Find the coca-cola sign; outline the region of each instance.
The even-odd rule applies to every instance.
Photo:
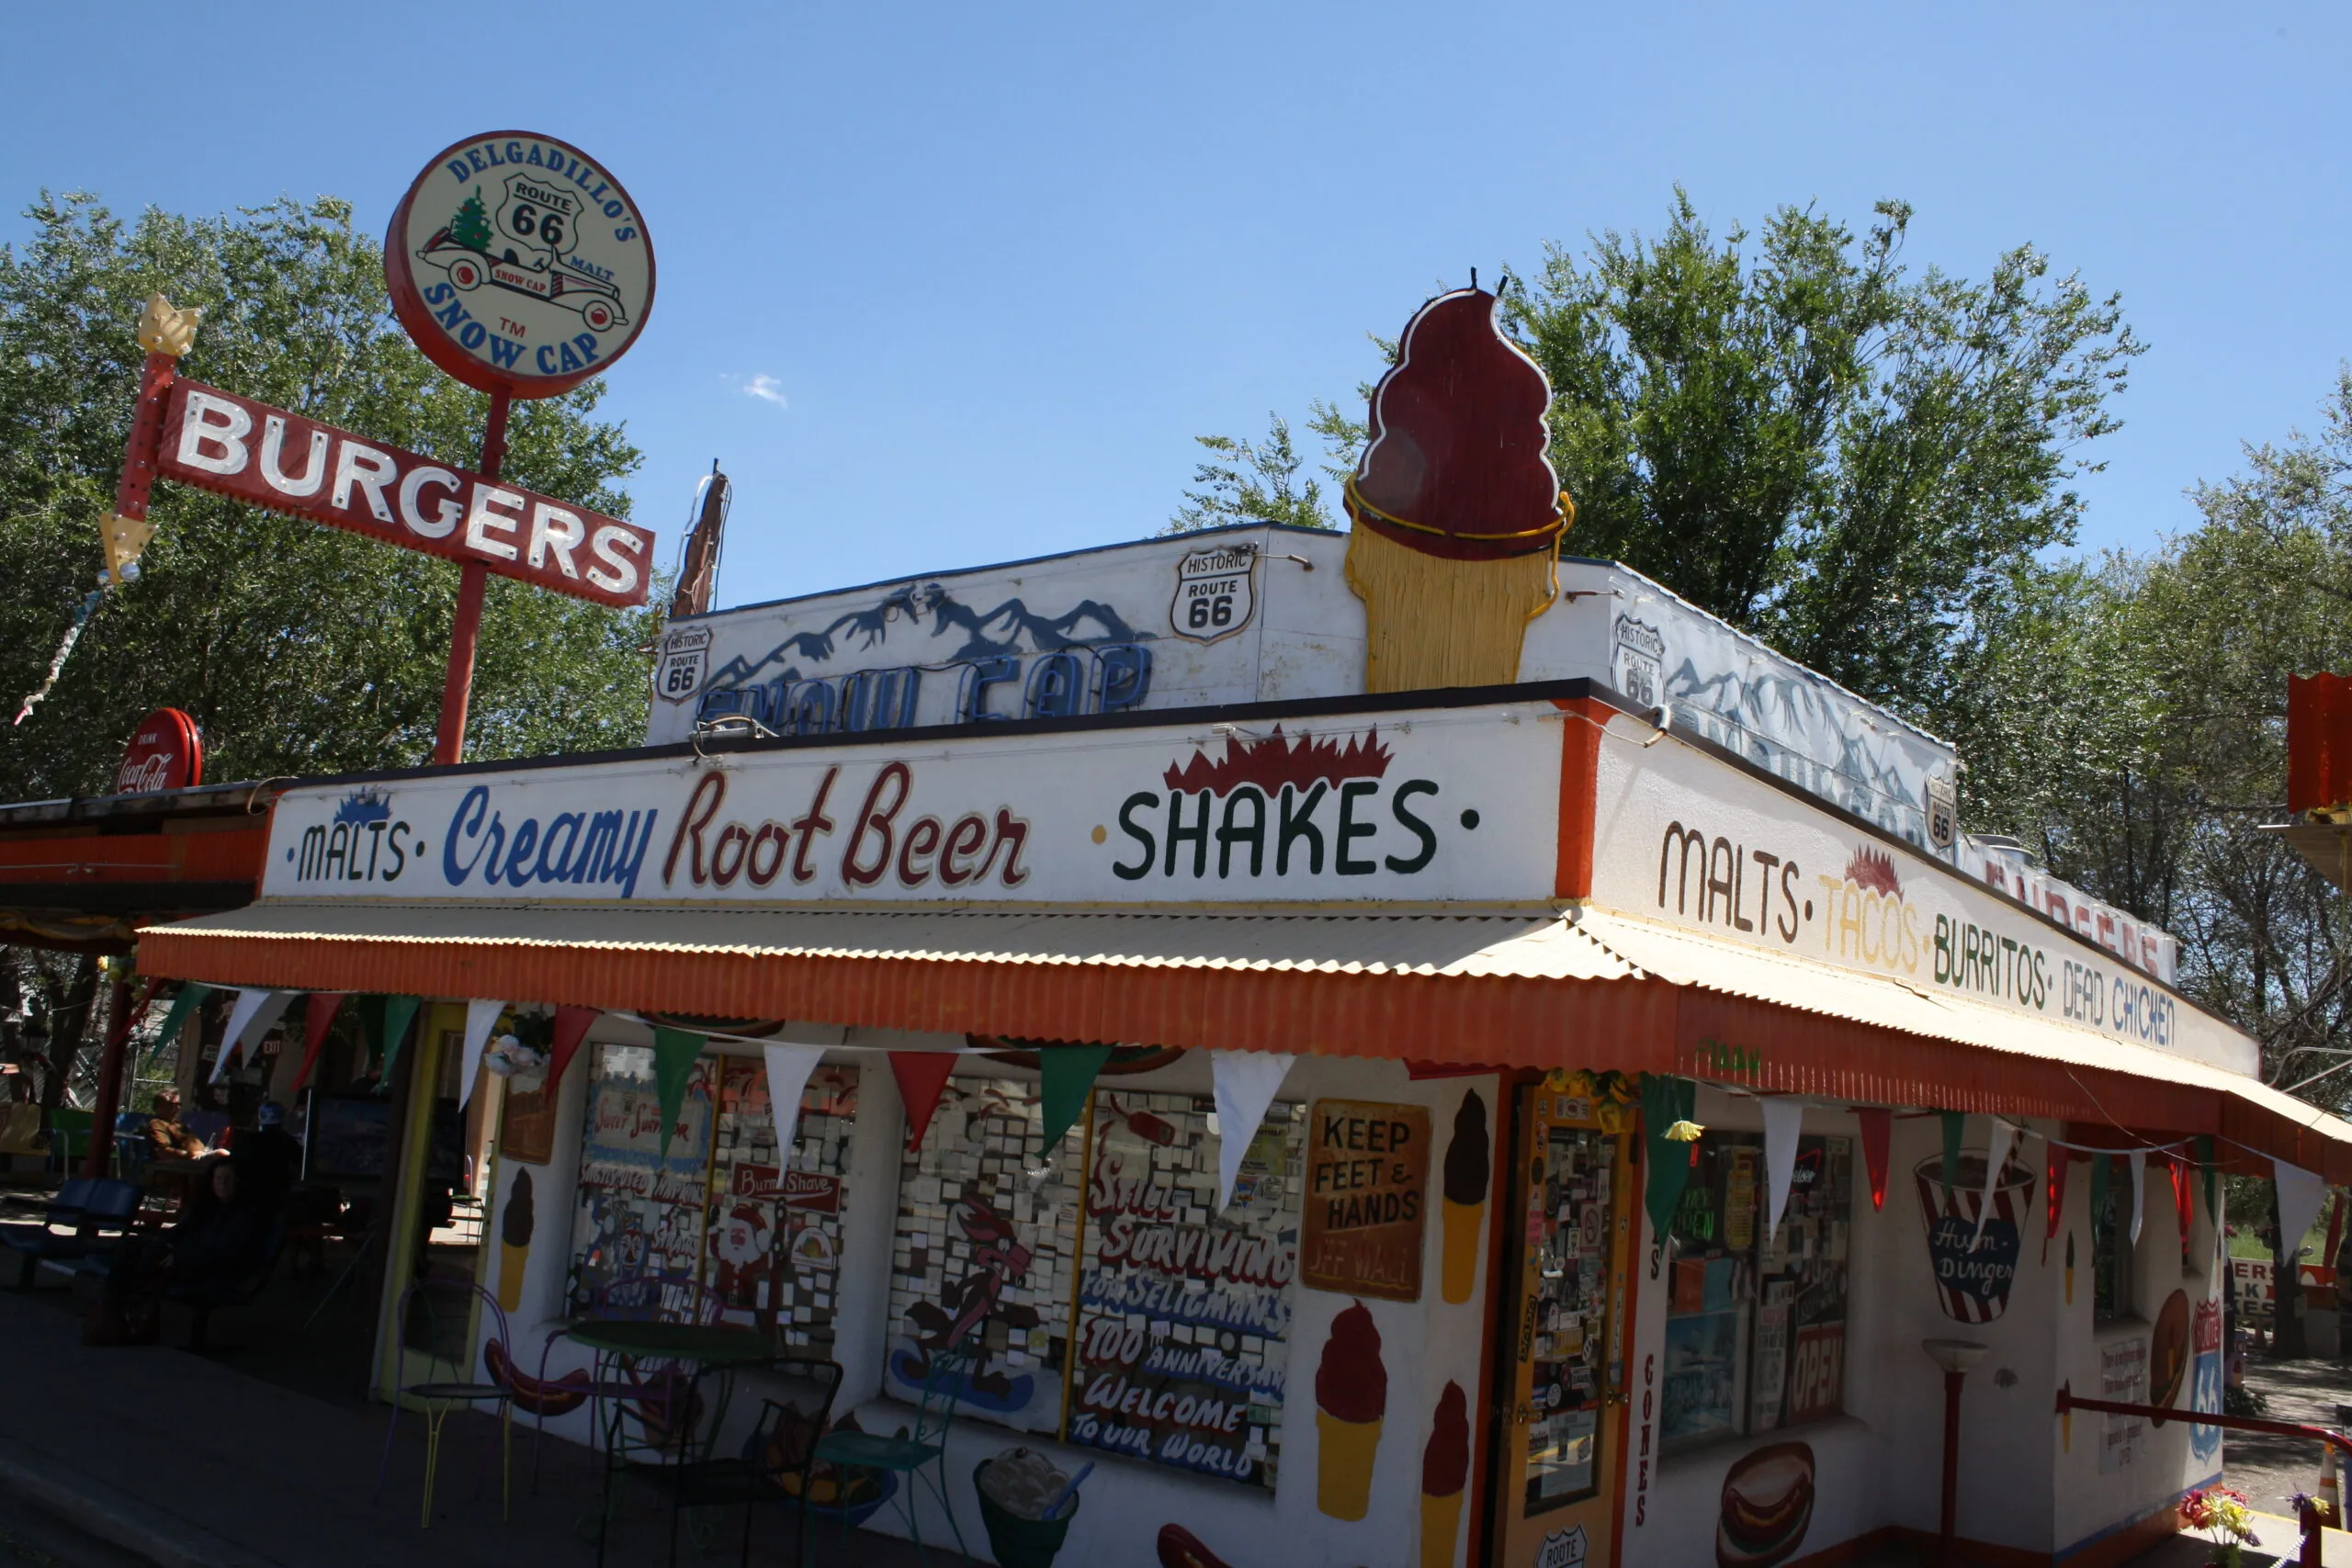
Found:
[[[202,782],[202,750],[200,733],[191,716],[174,707],[156,708],[141,720],[126,750],[114,783],[113,793],[119,795],[141,794],[191,787]]]

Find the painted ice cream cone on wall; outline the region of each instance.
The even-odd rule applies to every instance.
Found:
[[[1328,1517],[1354,1522],[1367,1517],[1374,1459],[1385,1418],[1388,1375],[1381,1359],[1381,1337],[1369,1311],[1359,1301],[1335,1317],[1316,1373],[1316,1389],[1318,1449],[1318,1508]]]
[[[1443,1167],[1442,1292],[1444,1302],[1459,1304],[1471,1300],[1481,1247],[1483,1215],[1491,1173],[1491,1151],[1485,1104],[1474,1089],[1466,1093],[1455,1119]]]
[[[1469,1465],[1469,1438],[1465,1396],[1459,1385],[1449,1380],[1439,1401],[1429,1442],[1424,1450],[1421,1489],[1421,1535],[1419,1568],[1453,1568]]]
[[[511,1314],[518,1309],[534,1229],[532,1180],[528,1168],[517,1168],[501,1222],[501,1263],[497,1298],[502,1310]]]
[[[1498,330],[1496,296],[1475,288],[1441,295],[1425,304],[1405,329],[1396,362],[1374,389],[1365,453],[1345,489],[1352,529],[1346,563],[1347,580],[1367,608],[1367,690],[1375,693],[1508,683],[1517,680],[1525,626],[1557,597],[1556,555],[1573,510],[1545,457],[1550,388],[1542,369]]]

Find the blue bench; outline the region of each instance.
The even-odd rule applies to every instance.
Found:
[[[129,1230],[144,1195],[139,1184],[111,1179],[85,1177],[66,1180],[40,1220],[0,1224],[0,1246],[18,1258],[17,1289],[32,1289],[38,1269],[43,1262],[70,1266],[108,1248]]]

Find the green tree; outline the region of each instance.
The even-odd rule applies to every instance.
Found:
[[[2141,627],[2132,664],[2158,702],[2137,765],[2149,782],[2147,811],[2176,822],[2169,897],[2147,911],[2182,936],[2196,993],[2264,1041],[2267,1077],[2290,1086],[2343,1060],[2331,1053],[2352,1046],[2352,913],[2344,897],[2266,826],[2285,821],[2285,709],[2288,676],[2315,670],[2352,670],[2352,373],[2344,375],[2327,403],[2320,433],[2248,449],[2245,472],[2195,491],[2201,524],[2138,569],[2131,604]],[[2132,895],[2110,856],[2084,869]],[[2326,1080],[2332,1103],[2345,1100],[2346,1074]]]
[[[378,246],[353,230],[347,203],[280,201],[232,217],[193,218],[151,210],[127,224],[86,196],[43,197],[28,210],[36,231],[21,248],[0,249],[0,701],[31,691],[102,562],[96,524],[109,511],[142,355],[131,328],[150,291],[205,312],[184,373],[467,468],[476,465],[487,400],[427,366],[388,311]],[[186,708],[204,728],[210,779],[260,778],[421,763],[430,757],[458,575],[453,563],[166,483],[156,486],[152,514],[158,526],[138,579],[107,596],[51,695],[22,726],[0,732],[0,787],[10,800],[103,790],[139,716],[160,704]],[[631,744],[641,737],[648,698],[645,654],[659,612],[620,613],[492,577],[473,691],[469,756],[492,758]],[[594,382],[562,397],[515,405],[504,474],[524,486],[625,516],[623,480],[640,460],[619,427],[593,417],[602,389]]]
[[[2117,556],[2076,581],[2079,592],[2018,665],[1982,682],[2002,695],[2000,761],[1975,777],[2057,874],[2166,929],[2180,940],[2182,988],[2258,1040],[2265,1081],[2339,1111],[2352,1103],[2352,902],[2271,829],[2285,822],[2285,698],[2290,675],[2352,665],[2352,372],[2344,373],[2324,405],[2318,432],[2247,448],[2240,473],[2196,487],[2199,525],[2145,556]],[[2263,1233],[2282,1271],[2301,1238],[2276,1236],[2268,1183],[2245,1183],[2233,1195],[2241,1225]],[[2280,1314],[2280,1351],[2300,1352],[2300,1321]]]
[[[2067,585],[2043,580],[2036,557],[2073,540],[2081,505],[2070,481],[2095,468],[2081,448],[2118,427],[2108,404],[2140,350],[2113,296],[2101,299],[2028,246],[1999,255],[1984,282],[1905,269],[1900,255],[1911,209],[1887,201],[1864,237],[1807,209],[1780,209],[1753,239],[1740,228],[1716,239],[1679,189],[1664,231],[1653,242],[1606,231],[1582,255],[1554,244],[1535,276],[1505,284],[1507,325],[1552,379],[1552,461],[1578,508],[1566,549],[1623,561],[1808,665],[1938,729],[1962,730],[1976,716],[1951,678],[1958,667],[1994,659],[2011,623]],[[1214,497],[1250,500],[1245,482],[1296,469],[1280,421],[1265,445],[1203,438],[1231,463],[1201,468]],[[1361,444],[1363,426],[1318,404],[1316,428],[1337,448]]]
[[[1220,435],[1194,437],[1212,456],[1196,466],[1193,482],[1201,488],[1186,491],[1183,503],[1161,533],[1174,535],[1252,521],[1267,521],[1328,530],[1339,525],[1324,499],[1322,482],[1312,476],[1299,477],[1306,461],[1298,452],[1288,423],[1278,414],[1270,414],[1269,433],[1261,442]],[[1326,431],[1343,423],[1337,412],[1319,402],[1311,405],[1311,429]],[[1346,468],[1328,468],[1323,471],[1336,482],[1346,471]]]
[[[456,244],[486,253],[492,241],[492,234],[478,186],[464,200],[454,215],[449,227],[449,239]]]
[[[1754,239],[1737,227],[1717,241],[1679,190],[1665,230],[1653,243],[1605,232],[1583,259],[1555,244],[1530,287],[1507,293],[1510,318],[1554,385],[1552,459],[1579,509],[1568,548],[1623,560],[1799,660],[1933,726],[1945,719],[1953,660],[2011,613],[2037,553],[2073,542],[2082,502],[2067,483],[2089,468],[2079,448],[2118,427],[2108,403],[2139,349],[2112,295],[2099,299],[2075,276],[2052,279],[2048,261],[2029,245],[2001,254],[1983,283],[1902,265],[1908,205],[1883,201],[1865,237],[1808,209],[1781,208]]]

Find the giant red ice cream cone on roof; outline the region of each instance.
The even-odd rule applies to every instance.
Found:
[[[1397,360],[1374,390],[1367,448],[1345,491],[1353,526],[1346,566],[1349,583],[1368,608],[1367,689],[1373,693],[1505,683],[1517,680],[1525,626],[1556,597],[1556,554],[1573,510],[1545,457],[1550,388],[1540,367],[1498,331],[1496,296],[1475,288],[1443,294],[1427,302],[1406,327]]]

